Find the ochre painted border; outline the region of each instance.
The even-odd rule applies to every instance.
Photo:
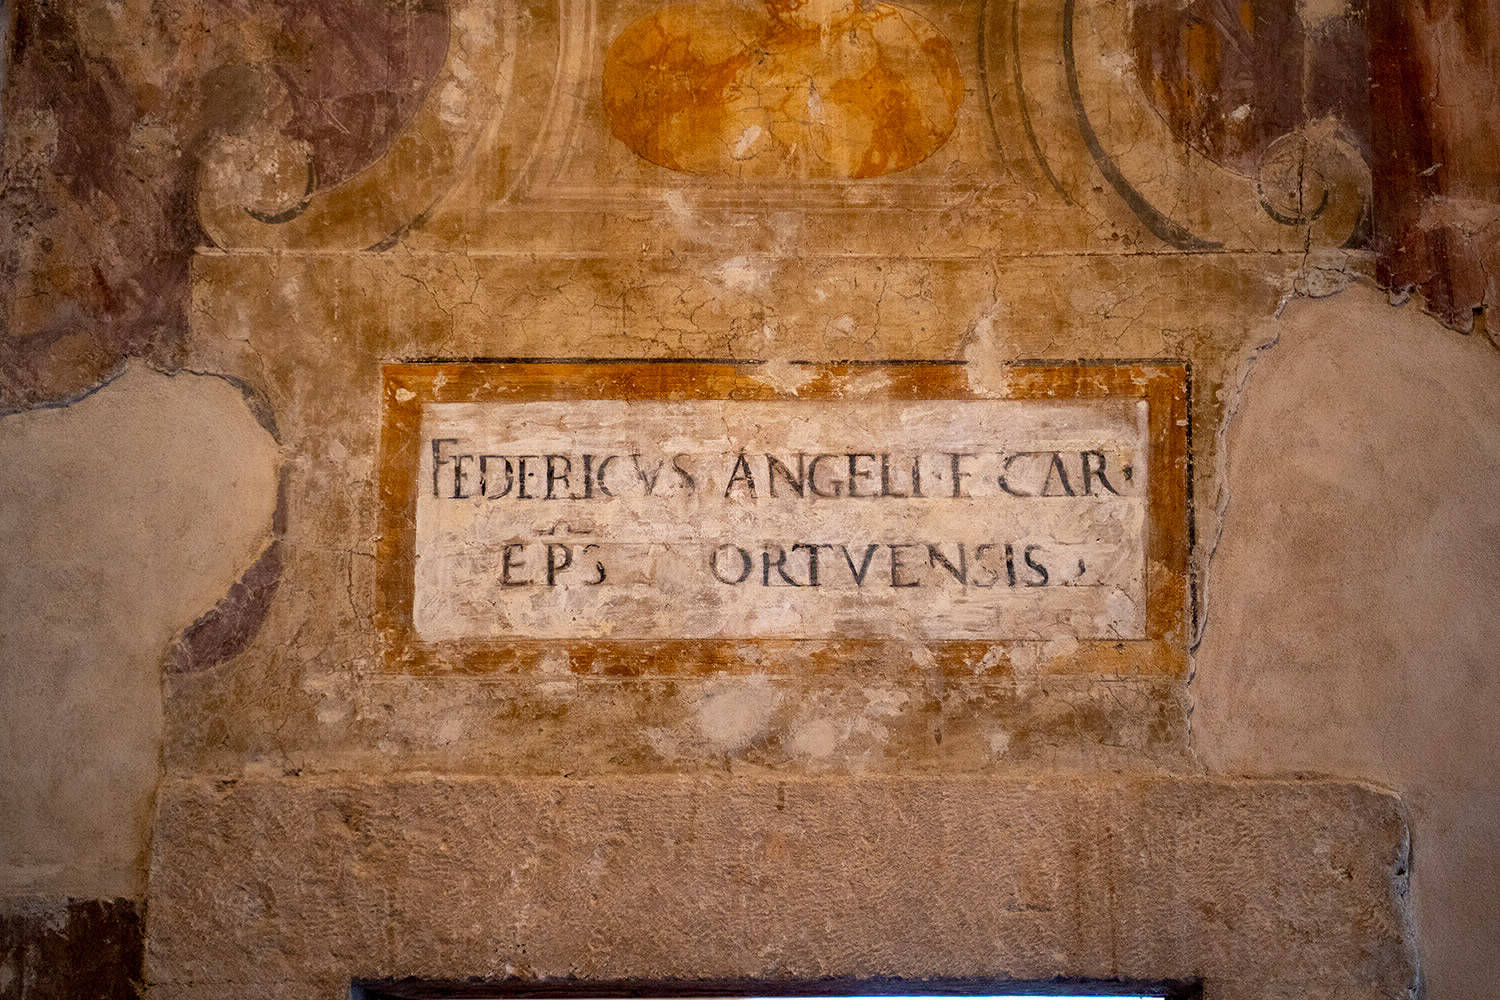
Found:
[[[1189,369],[1182,362],[1017,364],[1009,368],[1004,395],[972,387],[965,367],[945,361],[806,365],[807,379],[792,393],[756,376],[756,365],[711,361],[483,361],[388,364],[383,369],[377,607],[386,670],[399,673],[522,674],[536,670],[544,657],[565,651],[572,673],[612,677],[684,677],[726,672],[833,673],[874,662],[906,662],[912,668],[996,679],[1011,676],[1017,651],[1042,644],[1007,641],[922,642],[931,660],[919,667],[910,655],[911,641],[894,639],[486,640],[422,643],[412,631],[416,494],[422,408],[429,403],[605,399],[674,400],[738,400],[872,398],[865,386],[879,384],[878,398],[908,400],[1137,398],[1148,401],[1150,452],[1148,460],[1147,638],[1138,640],[1087,640],[1037,666],[1047,673],[1181,678],[1186,673],[1189,632],[1188,582],[1190,566]],[[1035,662],[1035,647],[1025,657]]]

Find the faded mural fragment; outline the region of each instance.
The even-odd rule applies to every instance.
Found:
[[[1453,791],[1429,770],[1381,771],[1381,747],[1295,756],[1253,779],[1207,747],[1261,750],[1267,732],[1207,707],[1246,693],[1295,709],[1328,694],[1329,711],[1295,725],[1338,733],[1377,696],[1397,738],[1410,732],[1402,662],[1482,705],[1491,602],[1421,569],[1428,553],[1467,582],[1496,579],[1482,528],[1495,352],[1392,309],[1369,286],[1419,290],[1453,328],[1497,297],[1500,191],[1496,0],[17,0],[4,99],[0,203],[0,410],[13,453],[0,478],[9,541],[0,548],[0,705],[17,715],[0,790],[0,892],[130,897],[152,914],[141,977],[152,996],[346,997],[356,977],[847,976],[1201,977],[1212,1000],[1297,996],[1311,984],[1344,1000],[1416,995],[1409,844],[1441,836],[1420,796]],[[1294,630],[1229,643],[1260,606],[1295,617],[1348,656],[1272,655]],[[1429,904],[1497,920],[1494,903],[1418,846]],[[1260,499],[1234,514],[1232,449],[1249,441]],[[1424,625],[1446,619],[1460,656],[1401,655]],[[0,947],[0,997],[42,1000]],[[1244,513],[1295,510],[1301,519],[1245,533]],[[1421,970],[1436,985],[1460,964],[1429,948]],[[1298,353],[1300,323],[1340,337]],[[1304,322],[1289,298],[1330,294]],[[131,357],[148,367],[91,394]]]
[[[1128,42],[1135,82],[1179,138],[1219,164],[1249,175],[1256,172],[1267,147],[1287,134],[1323,119],[1337,119],[1364,155],[1368,155],[1369,114],[1367,42],[1362,17],[1363,3],[1309,25],[1303,0],[1138,0],[1129,5]]]
[[[1221,2],[1102,3],[1089,0],[997,0],[996,29],[985,36],[982,49],[991,82],[1007,64],[1026,143],[1047,183],[1072,205],[1101,212],[1122,204],[1157,239],[1180,250],[1259,249],[1361,245],[1367,238],[1371,181],[1365,146],[1363,113],[1344,114],[1346,87],[1333,86],[1314,71],[1332,63],[1347,77],[1363,78],[1362,47],[1336,35],[1305,44],[1297,6],[1290,0],[1245,1],[1236,8]],[[998,101],[995,121],[1004,122],[1007,101]]]
[[[1371,47],[1381,55],[1372,62],[1370,82],[1377,184],[1375,198],[1375,245],[1380,255],[1380,281],[1394,290],[1418,290],[1429,308],[1447,324],[1466,330],[1480,323],[1495,338],[1495,311],[1500,305],[1500,96],[1500,3],[1495,0],[1412,0],[1408,2],[1371,2],[1368,18]]]
[[[604,66],[603,95],[611,133],[648,161],[678,171],[750,177],[870,178],[905,170],[929,157],[952,133],[965,84],[951,44],[932,23],[911,10],[889,3],[864,4],[853,0],[768,0],[762,5],[706,0],[668,6],[628,26],[611,44]]]
[[[16,3],[4,98],[4,179],[0,191],[0,394],[0,412],[69,396],[105,380],[128,357],[142,357],[171,368],[184,363],[191,250],[205,241],[192,200],[200,159],[221,137],[271,133],[297,149],[319,186],[339,182],[373,160],[415,111],[445,52],[449,30],[443,4],[426,0],[312,0],[155,2],[112,5],[66,1]]]

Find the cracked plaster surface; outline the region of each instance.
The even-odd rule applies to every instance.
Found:
[[[551,669],[541,677],[422,678],[378,674],[371,634],[376,386],[380,361],[401,357],[710,355],[752,359],[965,358],[976,385],[1001,384],[1014,358],[1190,358],[1200,497],[1218,490],[1218,421],[1241,403],[1229,380],[1281,295],[1332,295],[1373,262],[1338,250],[1178,255],[1141,233],[1121,207],[1050,205],[1027,186],[1029,159],[1003,147],[1004,179],[922,213],[898,199],[814,218],[773,200],[624,184],[625,212],[514,212],[481,181],[382,254],[198,254],[190,308],[186,264],[197,237],[189,192],[201,137],[278,120],[327,182],[376,157],[440,60],[441,20],[429,6],[280,2],[270,27],[223,3],[203,4],[205,48],[179,44],[171,18],[194,5],[161,0],[97,12],[80,3],[37,4],[56,15],[22,24],[24,83],[10,92],[7,159],[28,182],[6,188],[20,234],[1,386],[5,406],[28,406],[98,382],[125,355],[232,372],[261,389],[285,432],[291,516],[283,586],[248,654],[216,670],[170,677],[163,723],[157,669],[169,637],[227,593],[268,533],[275,451],[244,419],[223,382],[178,401],[184,382],[137,371],[72,409],[0,421],[0,436],[133,393],[103,444],[97,430],[68,431],[58,456],[94,449],[88,476],[37,461],[38,488],[7,487],[6,551],[24,553],[6,596],[6,707],[20,719],[3,749],[25,763],[0,782],[1,834],[19,846],[5,885],[93,893],[140,892],[138,850],[165,724],[164,764],[180,794],[183,775],[268,778],[265,802],[315,813],[320,792],[301,799],[296,775],[342,773],[356,808],[387,794],[359,777],[431,771],[538,776],[709,772],[818,774],[836,798],[851,772],[982,773],[981,804],[1009,773],[1188,770],[1182,684],[1023,674],[1008,683],[933,675],[916,648],[911,663],[842,664],[842,676],[589,677]],[[1405,644],[1423,637],[1368,628],[1357,572],[1341,581],[1278,558],[1235,582],[1234,554],[1277,539],[1235,520],[1224,541],[1224,584],[1200,652],[1196,749],[1211,768],[1327,769],[1394,782],[1416,802],[1418,845],[1456,830],[1455,850],[1468,850],[1479,811],[1449,822],[1423,803],[1485,776],[1432,779],[1419,737],[1397,731],[1393,705],[1413,706],[1429,679]],[[1456,140],[1410,150],[1411,177],[1378,163],[1377,229],[1405,245],[1396,204],[1463,238],[1434,266],[1493,299],[1492,271],[1470,246],[1493,245],[1485,160],[1496,145],[1467,139],[1462,88],[1483,89],[1464,5],[1437,4],[1442,120],[1395,112]],[[1316,50],[1270,43],[1261,18],[1256,53],[1290,56],[1299,85],[1264,67],[1218,74],[1229,85],[1285,93],[1302,115],[1330,94],[1366,101],[1362,24],[1312,0],[1301,11],[1320,31]],[[1430,339],[1366,341],[1344,330],[1349,357],[1379,345],[1365,379],[1408,372],[1431,351],[1444,372],[1462,367]],[[589,200],[645,169],[627,150],[578,142],[569,161]],[[1368,557],[1364,542],[1420,520],[1423,512],[1375,505],[1314,522]],[[1420,609],[1454,625],[1446,641],[1481,685],[1465,614],[1488,606],[1486,593],[1448,607],[1416,588],[1420,600],[1388,605],[1387,623]],[[1296,454],[1376,432],[1358,421],[1324,423],[1321,437],[1260,408],[1250,427]],[[1384,638],[1319,665],[1344,673],[1279,680],[1301,655],[1284,637],[1327,649],[1355,630]],[[1264,898],[1226,896],[1211,878],[1200,902],[1209,948]],[[168,818],[160,829],[225,871],[242,862],[213,828]],[[195,490],[163,501],[118,442],[146,447]],[[1231,151],[1252,163],[1262,140],[1299,121],[1257,102]],[[1415,408],[1400,394],[1350,411],[1387,420],[1419,413],[1447,428],[1463,406]],[[1439,575],[1478,558],[1439,532],[1417,563]],[[216,494],[204,473],[249,454],[257,485]],[[971,127],[941,151],[987,172],[997,152]],[[1337,790],[1309,814],[1294,789],[1286,815],[1316,827],[1348,817]],[[1241,663],[1233,646],[1279,615],[1304,615]],[[1379,243],[1391,283],[1423,282],[1433,270]],[[1332,315],[1384,330],[1390,316],[1337,295]],[[231,917],[263,914],[265,899],[229,891]],[[108,505],[76,493],[100,474],[116,474]],[[1345,843],[1321,844],[1316,871],[1335,874]],[[1284,515],[1290,494],[1276,486],[1257,513]],[[1391,865],[1389,851],[1366,861],[1378,893]],[[1188,781],[1175,805],[1201,808],[1205,787]],[[1461,723],[1434,710],[1419,716],[1435,732]],[[1453,920],[1490,919],[1462,895]],[[1426,35],[1382,35],[1394,55]],[[532,846],[546,852],[546,813],[538,812]],[[1292,831],[1257,813],[1258,837]],[[162,530],[160,516],[189,511],[180,531]],[[539,890],[520,901],[556,919]],[[201,901],[191,883],[162,904]],[[1315,352],[1303,377],[1317,376],[1329,359]],[[1157,4],[1173,17],[1206,4]],[[1374,21],[1409,5],[1374,4]],[[1152,37],[1176,45],[1176,22]],[[247,843],[275,849],[252,825]],[[1202,505],[1202,538],[1218,526]],[[1285,467],[1272,448],[1263,475]]]

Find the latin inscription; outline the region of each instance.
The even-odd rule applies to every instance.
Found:
[[[732,638],[1133,639],[1145,637],[1149,454],[1148,403],[1139,398],[1079,400],[769,401],[572,400],[427,403],[421,409],[415,512],[412,625],[420,640]]]

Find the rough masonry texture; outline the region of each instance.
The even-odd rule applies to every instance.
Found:
[[[1492,873],[1494,664],[1495,284],[1500,191],[1493,102],[1500,5],[1488,0],[273,0],[21,0],[7,35],[0,240],[0,556],[0,858],[15,953],[81,961],[69,912],[114,907],[115,984],[144,973],[147,995],[341,997],[357,977],[1201,977],[1207,998],[1468,999],[1500,982]],[[908,503],[918,470],[984,478],[970,508],[847,513],[851,485],[880,482],[883,455]],[[718,496],[676,508],[625,495],[589,513],[605,447],[677,484],[699,471]],[[913,553],[932,581],[1017,580],[1015,596],[862,599],[854,571],[865,552],[893,591]],[[568,475],[568,518],[514,516],[507,505],[548,476]],[[854,587],[812,588],[812,528]],[[722,596],[708,542],[759,591],[731,607]],[[750,475],[803,488],[806,509],[748,493]],[[590,606],[593,566],[644,593]],[[50,995],[11,965],[0,965],[0,997]],[[839,511],[830,494],[826,453],[843,456]],[[641,549],[584,553],[605,530]],[[1001,547],[957,550],[971,528]]]
[[[1214,998],[1393,1000],[1408,996],[1415,968],[1403,927],[1407,835],[1397,802],[1386,793],[1343,783],[1107,778],[838,780],[673,778],[546,781],[420,775],[382,781],[327,779],[170,782],[165,786],[147,974],[156,996],[217,997],[227,987],[297,999],[341,997],[351,975],[367,978],[817,978],[825,976],[1199,978]],[[222,866],[225,850],[240,854],[239,865]]]

